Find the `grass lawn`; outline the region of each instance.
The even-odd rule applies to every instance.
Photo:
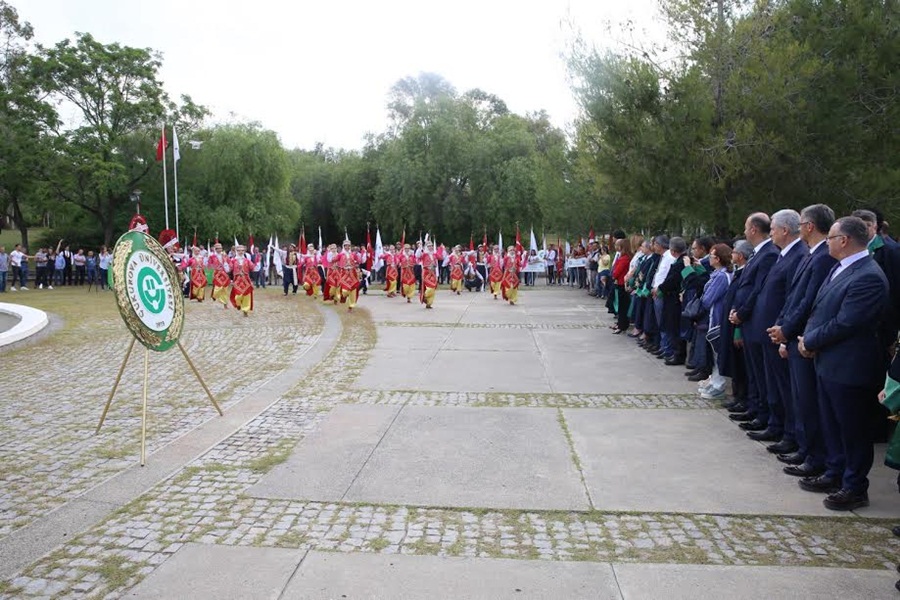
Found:
[[[7,253],[11,251],[17,243],[21,243],[21,233],[16,229],[2,229],[0,232],[0,246],[5,246]],[[28,230],[29,240],[29,245],[33,245],[38,238],[43,236],[46,231],[46,228],[31,228]],[[33,253],[36,248],[29,248],[29,251]]]

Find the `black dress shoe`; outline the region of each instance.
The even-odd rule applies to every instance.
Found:
[[[658,359],[666,361],[672,358],[666,355],[661,351],[655,354]]]
[[[796,452],[798,449],[798,445],[793,442],[783,440],[781,441],[770,445],[766,448],[768,452],[775,454],[787,454]]]
[[[737,401],[732,401],[723,407],[730,413],[740,413],[747,412],[747,406],[743,402]]]
[[[777,460],[785,464],[792,465],[802,465],[805,461],[805,456],[797,452],[790,453],[786,453],[777,455]]]
[[[695,369],[690,369],[685,372],[684,374],[686,377],[690,377],[695,375],[701,372],[703,370],[698,368],[693,368]]]
[[[790,465],[783,468],[783,472],[792,476],[808,478],[815,478],[824,473],[824,467],[811,467],[805,464],[800,464],[798,465]]]
[[[840,479],[829,477],[823,474],[815,477],[807,477],[799,480],[798,484],[803,490],[812,492],[823,493],[833,493],[840,490]]]
[[[767,429],[767,422],[761,420],[755,417],[752,421],[748,422],[744,422],[740,424],[740,428],[745,431],[751,432],[762,431]]]
[[[781,439],[782,433],[777,431],[766,428],[766,429],[759,431],[748,431],[747,436],[754,441],[771,442],[776,442]]]
[[[665,360],[665,364],[668,366],[679,366],[684,364],[684,357],[673,356]]]
[[[688,377],[688,381],[695,382],[703,381],[710,377],[710,373],[704,370],[702,370],[697,373]]]
[[[892,532],[895,536],[900,537],[900,526],[895,526],[892,528]]]
[[[868,506],[869,502],[868,496],[866,491],[858,492],[854,492],[848,489],[842,489],[830,495],[823,500],[825,507],[831,510],[842,511],[849,511]]]
[[[695,366],[690,364],[690,363],[685,362],[685,364],[684,365],[687,370],[692,371],[696,370],[699,367],[695,367]]]
[[[754,421],[755,415],[749,412],[744,412],[742,413],[729,414],[729,419],[736,422],[741,422],[741,423]]]

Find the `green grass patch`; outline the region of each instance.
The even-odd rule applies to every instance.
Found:
[[[390,542],[386,539],[382,537],[369,541],[369,546],[373,551],[378,552],[382,551],[390,545]]]
[[[289,439],[282,440],[266,455],[253,460],[248,463],[247,468],[257,473],[266,473],[276,466],[286,461],[297,441]]]
[[[93,571],[99,573],[101,577],[110,589],[118,589],[126,586],[135,576],[138,572],[139,568],[137,565],[130,563],[124,558],[120,556],[111,556],[101,559],[100,563]]]

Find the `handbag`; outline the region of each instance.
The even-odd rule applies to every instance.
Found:
[[[683,317],[692,321],[697,321],[705,312],[702,303],[701,297],[697,296],[689,301],[682,309],[682,317]]]

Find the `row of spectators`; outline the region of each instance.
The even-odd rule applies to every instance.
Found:
[[[102,246],[98,254],[79,248],[76,252],[72,252],[69,245],[63,246],[61,241],[55,249],[51,247],[41,247],[31,256],[21,244],[16,244],[12,251],[7,254],[5,246],[0,246],[0,293],[6,292],[8,287],[10,291],[29,291],[28,283],[32,284],[34,288],[52,290],[54,286],[96,284],[103,288],[107,288],[107,274],[112,258],[106,246]],[[30,267],[30,263],[34,263],[34,271]]]
[[[892,426],[888,414],[900,411],[900,373],[892,373],[900,316],[900,246],[884,233],[882,220],[874,211],[860,210],[837,220],[830,207],[817,203],[798,212],[787,208],[771,215],[756,212],[746,218],[744,237],[726,244],[702,236],[689,243],[681,237],[656,236],[651,240],[617,238],[609,277],[613,287],[607,304],[616,317],[614,334],[626,334],[668,366],[687,366],[686,377],[698,383],[702,398],[725,401],[732,418],[754,440],[769,443],[767,448],[805,491],[827,493],[824,505],[831,510],[850,510],[868,505],[868,474],[874,461],[873,442],[886,440]],[[900,442],[895,456],[888,454],[888,465],[900,470]],[[732,398],[725,397],[730,380]]]

